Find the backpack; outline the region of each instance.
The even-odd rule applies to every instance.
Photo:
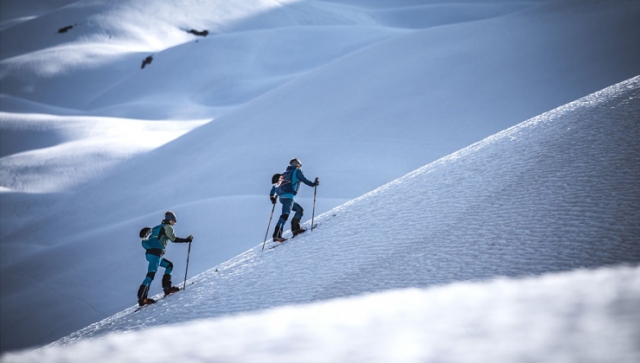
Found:
[[[289,167],[284,173],[280,175],[278,182],[275,186],[277,195],[287,194],[291,194],[291,193],[295,195],[297,191],[294,186],[297,185],[297,180],[291,180],[294,179],[294,173],[297,169],[294,167]]]
[[[164,235],[164,231],[163,224],[158,225],[152,228],[147,227],[143,228],[140,232],[140,237],[142,240],[142,246],[145,250],[154,249],[164,249],[165,246],[161,245],[160,238]]]

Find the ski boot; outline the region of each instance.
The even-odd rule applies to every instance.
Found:
[[[139,306],[149,305],[152,304],[156,303],[156,300],[155,300],[151,298],[146,298],[138,302]]]
[[[167,291],[165,288],[165,296],[169,295],[176,292],[180,291],[180,288],[176,286],[171,286]]]
[[[282,229],[280,226],[276,226],[273,235],[273,241],[276,242],[281,242],[279,243],[286,241],[286,238],[283,238],[282,235]]]
[[[139,306],[141,306],[155,303],[156,301],[153,299],[147,297],[149,287],[145,285],[141,285],[139,289],[137,294],[138,298],[138,302]]]
[[[163,277],[162,284],[165,295],[166,296],[167,296],[178,291],[180,291],[180,288],[176,286],[171,286],[171,275],[167,274],[166,273]]]
[[[292,219],[291,225],[292,227],[292,232],[294,237],[306,231],[306,228],[302,227],[300,227],[300,219]]]

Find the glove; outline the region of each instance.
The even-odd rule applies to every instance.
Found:
[[[314,182],[314,186],[319,186],[319,179],[320,178],[316,177]]]
[[[189,235],[186,239],[188,242],[192,242],[194,238],[193,235]]]
[[[272,204],[276,204],[277,200],[277,197],[275,196],[270,196],[270,201],[271,199]]]

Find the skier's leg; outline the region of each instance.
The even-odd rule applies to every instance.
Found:
[[[295,213],[293,219],[301,220],[302,216],[303,216],[304,212],[303,208],[297,203],[294,202],[292,208],[292,209]]]
[[[146,257],[147,261],[149,262],[148,267],[148,272],[146,277],[143,282],[143,285],[150,286],[154,278],[161,261],[162,257],[154,255],[147,252]]]
[[[305,231],[307,230],[300,227],[300,222],[304,212],[303,208],[297,203],[294,203],[292,209],[295,213],[293,218],[291,222],[292,234],[296,235]]]
[[[282,205],[282,213],[276,225],[273,236],[274,239],[281,238],[282,233],[286,222],[289,216],[293,204],[293,200],[288,198],[279,198]]]
[[[138,298],[138,304],[141,306],[147,303],[149,299],[147,298],[149,286],[143,284],[143,285],[140,286],[137,294]]]
[[[148,300],[153,300],[147,298],[149,289],[157,271],[160,261],[161,257],[151,254],[147,253],[146,258],[149,263],[148,266],[148,271],[146,276],[143,282],[138,291],[138,301],[141,306],[148,302]]]
[[[277,225],[284,227],[284,225],[288,217],[291,212],[294,202],[292,199],[286,198],[280,198],[280,201],[282,205],[282,210],[280,218]]]
[[[173,267],[173,263],[166,259],[162,258],[160,263],[160,267],[161,266],[165,268],[165,272],[163,276],[162,282],[162,286],[165,294],[165,296],[177,291],[180,289],[172,286],[171,278],[171,274]]]
[[[166,275],[168,274],[169,276],[172,272],[173,268],[173,263],[170,261],[164,258],[161,258],[160,265],[161,267],[165,268],[165,270],[164,274]]]

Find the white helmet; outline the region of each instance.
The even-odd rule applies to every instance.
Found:
[[[296,158],[294,158],[290,160],[290,165],[293,166],[298,167],[302,167],[302,164],[300,160]]]

